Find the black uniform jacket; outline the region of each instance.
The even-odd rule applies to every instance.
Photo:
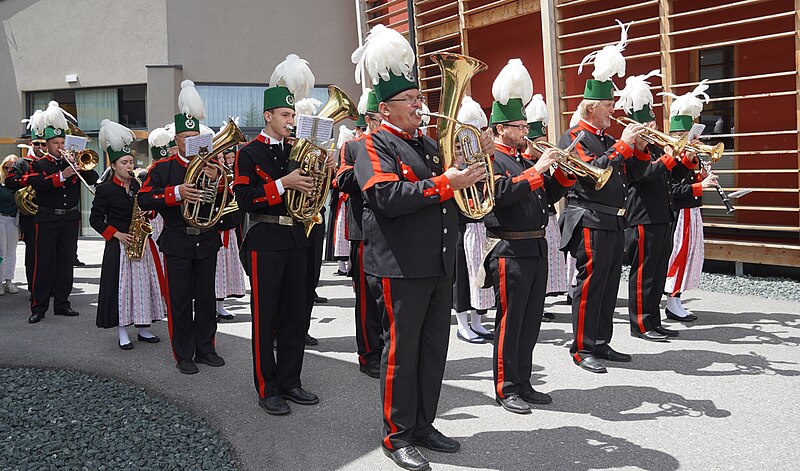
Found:
[[[698,207],[702,206],[702,195],[703,191],[699,174],[695,171],[698,166],[696,162],[691,162],[685,155],[681,155],[681,161],[682,165],[675,168],[672,174],[672,193],[675,210]]]
[[[575,148],[574,153],[580,156],[583,161],[601,169],[611,168],[615,169],[608,181],[601,190],[595,190],[595,181],[587,177],[578,178],[577,183],[568,191],[568,203],[560,222],[562,233],[562,249],[567,248],[577,226],[608,230],[622,230],[627,226],[624,216],[616,214],[615,210],[626,208],[626,203],[628,182],[626,165],[643,165],[650,160],[649,153],[636,151],[622,141],[618,141],[582,120],[577,125],[570,128],[560,139],[558,147],[565,148],[571,144],[580,131],[584,131],[585,137]],[[603,212],[585,207],[594,204],[603,205],[607,210]],[[608,214],[613,210],[615,214]]]
[[[365,144],[365,134],[362,137],[348,141],[343,146],[340,153],[339,167],[336,177],[336,182],[339,189],[349,195],[349,203],[347,212],[348,234],[348,241],[363,240],[362,229],[362,221],[364,201],[361,193],[361,189],[356,179],[355,172],[355,163],[359,150],[363,148]]]
[[[8,173],[5,182],[6,186],[10,189],[16,191],[28,186],[29,184],[28,180],[33,173],[30,170],[31,165],[35,160],[29,157],[25,157],[15,161],[11,169]]]
[[[670,223],[673,218],[671,187],[672,180],[671,171],[676,170],[677,160],[672,156],[664,153],[662,149],[650,144],[648,148],[651,158],[649,164],[638,171],[633,168],[629,171],[630,182],[626,210],[626,218],[630,226],[645,224],[663,224]]]
[[[75,221],[80,219],[80,212],[76,210],[70,211],[63,215],[55,214],[47,210],[66,210],[75,208],[79,205],[81,188],[82,184],[77,175],[73,175],[62,182],[60,178],[60,173],[70,166],[65,159],[56,160],[48,154],[44,157],[31,163],[28,179],[28,183],[36,190],[36,201],[40,209],[34,217],[35,223],[65,221]],[[89,185],[94,185],[100,177],[94,170],[79,172]]]
[[[276,216],[289,216],[282,198],[275,181],[288,174],[288,157],[292,147],[286,143],[283,152],[278,144],[267,144],[267,138],[263,133],[239,150],[235,164],[234,190],[239,207],[243,211],[251,213]],[[296,248],[307,248],[309,243],[301,223],[288,226],[269,223],[251,221],[251,226],[245,236],[243,250],[252,250],[260,252],[281,251]]]
[[[89,219],[91,227],[107,240],[111,240],[116,232],[128,233],[132,218],[134,198],[140,187],[135,180],[131,181],[131,191],[126,190],[122,181],[113,176],[111,180],[98,184]]]
[[[419,134],[412,136],[385,123],[375,132],[368,135],[356,158],[355,173],[366,202],[363,215],[364,257],[364,271],[374,276],[396,278],[419,278],[452,275],[454,271],[458,224],[457,207],[452,199],[454,194],[447,178],[443,175],[444,169],[436,144],[432,139]]]
[[[160,251],[166,255],[194,259],[203,259],[208,257],[215,256],[221,245],[219,234],[216,230],[210,230],[198,235],[189,235],[182,231],[191,226],[183,219],[182,212],[181,200],[177,200],[177,186],[184,183],[188,162],[176,154],[165,159],[155,162],[148,171],[147,176],[138,194],[138,200],[140,207],[144,210],[155,210],[163,217],[165,226],[157,241]]]
[[[495,178],[495,202],[494,211],[485,217],[484,221],[488,231],[520,232],[544,230],[549,220],[548,205],[557,201],[565,195],[568,187],[575,185],[575,177],[569,177],[559,169],[552,175],[538,173],[534,167],[534,162],[524,157],[515,149],[496,142],[493,163]],[[547,256],[546,240],[542,238],[519,240],[501,240],[492,251],[492,256],[507,257]]]

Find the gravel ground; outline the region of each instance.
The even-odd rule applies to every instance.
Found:
[[[758,296],[778,300],[800,302],[800,281],[788,278],[770,277],[757,277],[748,275],[740,276],[725,274],[702,272],[700,289],[706,291],[733,294],[745,296]],[[623,267],[622,280],[628,281],[629,267]]]
[[[59,469],[82,470],[142,469],[179,470],[237,470],[231,446],[202,419],[196,418],[145,392],[144,388],[131,386],[95,376],[70,371],[3,367],[0,373],[0,470],[44,470]]]

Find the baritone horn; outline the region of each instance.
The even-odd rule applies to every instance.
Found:
[[[460,122],[456,118],[460,106],[470,80],[477,73],[487,69],[486,64],[472,57],[451,53],[444,54],[432,54],[431,59],[440,67],[442,82],[439,113],[426,113],[421,110],[415,112],[420,116],[426,115],[437,118],[437,130],[439,151],[445,170],[453,165],[457,147],[460,147],[466,165],[481,163],[485,170],[485,177],[471,186],[455,192],[454,197],[460,211],[466,216],[473,219],[481,219],[493,210],[495,185],[491,156],[481,150],[481,132],[477,127]]]

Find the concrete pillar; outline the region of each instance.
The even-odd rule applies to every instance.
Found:
[[[177,111],[177,99],[180,88],[180,84],[183,79],[183,66],[179,64],[166,64],[164,65],[146,65],[147,73],[147,93],[146,100],[147,114],[146,118],[149,131],[172,122]]]

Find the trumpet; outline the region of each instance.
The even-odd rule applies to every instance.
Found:
[[[680,138],[674,137],[664,132],[645,127],[640,137],[647,142],[662,148],[669,146],[673,149],[674,156],[677,158],[679,154],[685,151],[699,154],[710,155],[712,162],[717,162],[722,156],[724,152],[724,143],[719,143],[713,146],[702,144],[696,144],[690,143],[685,135]],[[627,126],[631,124],[640,124],[630,118],[626,117],[617,118],[612,116],[611,119],[622,126]]]
[[[554,144],[544,141],[533,141],[528,139],[532,146],[538,151],[543,153],[550,149],[555,149],[559,156],[557,164],[563,171],[570,172],[580,177],[589,178],[595,181],[595,190],[599,191],[603,188],[610,178],[613,172],[613,168],[609,167],[605,169],[601,169],[584,162],[580,157],[574,154],[569,150],[560,148]]]

